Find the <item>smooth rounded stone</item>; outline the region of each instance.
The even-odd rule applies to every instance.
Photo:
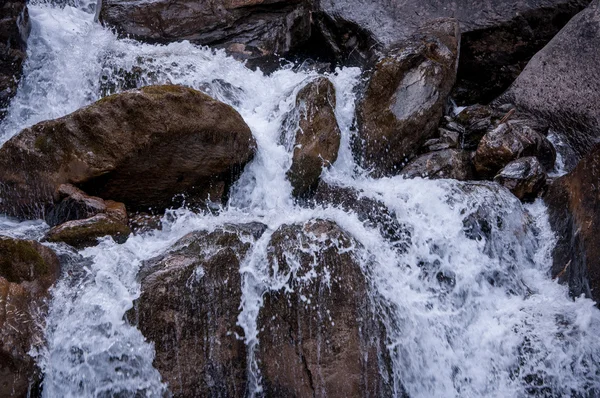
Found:
[[[371,170],[374,176],[394,175],[398,173],[406,159],[412,158],[426,141],[435,135],[450,91],[455,81],[460,35],[457,22],[452,19],[435,20],[423,28],[415,35],[390,51],[378,61],[370,78],[364,95],[357,105],[358,137],[355,141],[355,150],[359,163],[364,167]]]
[[[62,183],[75,185],[90,195],[125,203],[128,209],[146,211],[150,208],[157,211],[180,204],[182,199],[189,205],[224,201],[229,187],[253,156],[256,146],[250,130],[238,113],[231,107],[195,90],[180,86],[169,85],[165,86],[151,86],[110,96],[59,119],[41,122],[23,131],[5,143],[0,152],[0,213],[29,218],[44,217],[46,211],[55,204],[55,193]]]
[[[273,235],[268,247],[270,274],[288,286],[267,291],[258,317],[259,343],[256,356],[261,374],[263,390],[266,397],[365,397],[390,396],[392,392],[389,384],[390,364],[385,343],[385,328],[374,310],[368,282],[360,267],[360,244],[331,221],[313,220],[303,224],[283,225]]]
[[[287,174],[293,188],[293,195],[297,197],[305,196],[316,188],[323,169],[328,167],[336,161],[340,145],[341,133],[335,115],[336,98],[334,85],[327,78],[319,78],[310,83],[299,92],[296,99],[296,104],[299,115],[299,127],[295,135],[294,150],[292,164]]]
[[[600,145],[597,145],[591,152],[582,159],[575,169],[568,174],[553,181],[544,196],[544,200],[548,207],[549,221],[558,240],[553,252],[552,276],[563,283],[568,284],[570,293],[574,297],[579,297],[582,293],[600,303],[600,184]]]
[[[174,397],[244,397],[247,392],[247,354],[243,330],[237,323],[242,297],[240,266],[244,257],[251,247],[251,241],[257,239],[267,227],[258,223],[239,225],[227,225],[212,232],[193,232],[180,239],[165,254],[144,263],[140,271],[141,294],[127,318],[136,325],[146,338],[154,343],[156,354],[153,364],[159,371]]]
[[[48,290],[57,279],[60,271],[59,260],[53,251],[37,242],[0,237],[0,397],[24,397],[35,391],[41,377],[34,360],[28,353],[32,347],[41,348],[44,335],[44,317],[47,310],[46,302]]]
[[[536,156],[546,171],[553,169],[556,158],[556,151],[552,145],[545,136],[546,130],[541,133],[537,124],[524,120],[504,122],[493,130],[486,133],[478,145],[473,161],[479,177],[491,179],[505,166],[512,161],[520,157]]]
[[[463,181],[474,179],[474,168],[471,160],[472,152],[458,149],[446,149],[438,151],[429,152],[414,159],[405,166],[399,174],[408,178],[413,178],[417,177],[433,179],[454,179]]]
[[[600,79],[600,54],[597,50],[600,46],[600,0],[594,0],[587,8],[575,17],[540,51],[530,61],[527,66],[507,92],[495,102],[500,103],[510,103],[537,116],[551,124],[551,128],[561,135],[578,153],[580,157],[586,154],[596,143],[600,142]]]
[[[0,121],[5,116],[7,108],[13,96],[16,94],[18,85],[22,74],[22,66],[26,57],[26,45],[30,30],[30,25],[27,5],[27,1],[23,0],[5,0],[0,5]]]
[[[457,18],[462,32],[461,52],[457,83],[452,96],[462,104],[487,103],[502,93],[514,80],[532,56],[538,51],[578,12],[588,4],[590,0],[497,0],[484,2],[469,0],[424,0],[420,1],[358,0],[320,0],[319,13],[315,13],[317,21],[325,20],[323,36],[331,49],[344,55],[357,53],[356,47],[365,51],[373,48],[388,49],[396,43],[409,37],[419,28],[433,19],[448,17]],[[346,45],[346,39],[352,41]]]
[[[409,226],[400,222],[397,217],[394,211],[390,210],[383,202],[367,196],[363,192],[350,187],[345,187],[333,185],[321,182],[318,187],[313,198],[314,204],[325,206],[329,205],[341,208],[346,212],[352,212],[356,214],[357,218],[369,228],[377,228],[384,239],[388,240],[396,250],[405,253],[411,245],[411,231]]]
[[[44,238],[50,242],[63,242],[76,248],[82,248],[96,245],[100,237],[110,236],[118,243],[124,243],[132,232],[127,223],[114,218],[107,214],[101,213],[89,218],[68,221],[50,229]]]
[[[546,186],[546,174],[540,162],[534,157],[524,157],[511,162],[504,167],[494,178],[494,181],[507,188],[518,198],[523,201],[533,201]]]
[[[242,59],[258,57],[270,54],[283,54],[306,40],[310,34],[310,3],[300,0],[217,0],[213,1],[171,0],[146,1],[142,0],[103,0],[99,19],[106,25],[114,28],[122,35],[153,43],[165,43],[186,40],[196,44],[207,45],[224,48],[231,54]]]

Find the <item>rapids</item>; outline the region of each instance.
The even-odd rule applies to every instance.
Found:
[[[396,396],[404,389],[410,397],[498,397],[563,396],[588,397],[600,395],[600,311],[586,298],[569,299],[567,289],[549,278],[554,239],[542,201],[525,206],[505,190],[496,189],[492,183],[465,184],[452,181],[406,180],[400,177],[373,180],[354,163],[349,144],[353,133],[355,91],[362,77],[358,68],[340,68],[328,75],[337,91],[336,115],[343,137],[338,161],[322,176],[325,181],[362,190],[364,194],[385,202],[411,234],[407,251],[398,251],[374,229],[362,224],[355,214],[331,207],[304,208],[294,203],[285,173],[291,164],[291,147],[280,141],[286,116],[293,110],[296,93],[319,73],[291,64],[267,76],[260,71],[253,71],[221,52],[183,42],[166,45],[152,45],[121,38],[95,21],[94,3],[74,2],[64,5],[33,1],[29,7],[32,28],[23,79],[0,129],[0,145],[23,128],[43,120],[60,117],[107,95],[124,89],[169,82],[193,87],[233,106],[249,125],[258,144],[258,154],[232,189],[230,201],[218,214],[195,214],[184,208],[170,210],[163,219],[164,229],[133,236],[122,246],[107,238],[97,246],[77,252],[62,245],[53,245],[65,262],[62,278],[54,289],[46,329],[47,346],[34,354],[44,373],[43,392],[44,397],[161,397],[168,391],[153,366],[154,348],[135,327],[129,325],[122,319],[140,293],[136,274],[143,261],[158,255],[185,234],[195,230],[211,230],[225,223],[260,221],[270,228],[254,243],[240,270],[243,280],[239,319],[250,353],[251,395],[261,396],[261,379],[251,352],[259,343],[256,323],[264,292],[282,285],[269,277],[264,259],[269,236],[283,224],[319,218],[333,219],[365,247],[364,270],[370,278],[372,299],[385,316]],[[0,217],[0,234],[40,239],[47,227],[42,221],[22,222]],[[473,240],[466,232],[464,219],[484,208],[492,232]]]

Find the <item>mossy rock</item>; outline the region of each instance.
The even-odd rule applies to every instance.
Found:
[[[57,275],[59,266],[57,257],[52,250],[34,241],[22,240],[5,237],[0,237],[0,276],[12,283],[20,283],[26,281],[30,282],[41,278],[44,280],[53,279]]]
[[[51,242],[63,242],[77,248],[81,248],[96,245],[99,237],[110,236],[118,243],[124,243],[132,232],[129,226],[119,221],[113,219],[105,214],[99,214],[86,219],[69,221],[51,229],[46,236],[46,239]]]

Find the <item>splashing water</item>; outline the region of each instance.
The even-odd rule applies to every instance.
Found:
[[[337,99],[336,116],[343,136],[338,161],[321,178],[330,183],[355,188],[389,206],[410,233],[410,244],[406,251],[398,251],[377,230],[363,224],[354,213],[331,207],[302,208],[294,203],[285,173],[291,164],[291,150],[279,142],[284,121],[295,105],[296,93],[318,73],[286,67],[266,77],[223,54],[185,42],[166,45],[150,45],[120,38],[94,21],[94,4],[82,2],[59,6],[45,3],[30,4],[32,28],[23,79],[0,130],[0,144],[24,128],[43,120],[63,116],[110,93],[151,84],[171,83],[191,86],[233,106],[249,125],[258,144],[258,154],[232,189],[230,204],[217,215],[194,214],[184,209],[173,210],[163,218],[164,229],[132,237],[121,246],[106,238],[98,246],[75,252],[58,245],[53,246],[65,261],[63,276],[55,288],[46,331],[47,349],[36,354],[45,376],[43,394],[48,397],[164,396],[167,390],[153,366],[154,346],[122,318],[140,293],[136,275],[143,261],[160,254],[189,231],[214,229],[226,223],[263,222],[269,228],[253,245],[240,270],[243,278],[240,320],[249,350],[251,394],[261,395],[260,378],[253,360],[253,349],[258,342],[257,319],[265,290],[277,288],[281,282],[270,278],[266,268],[267,244],[272,233],[281,225],[321,218],[333,220],[352,235],[372,256],[362,265],[372,280],[372,296],[384,312],[396,394],[403,390],[412,397],[458,397],[597,396],[600,392],[600,313],[588,299],[569,300],[567,290],[548,277],[554,240],[542,202],[523,207],[513,195],[493,184],[394,178],[369,179],[355,163],[350,149],[356,87],[362,71],[347,67],[327,76],[335,84]],[[43,222],[20,222],[0,217],[0,234],[40,239],[47,227]]]

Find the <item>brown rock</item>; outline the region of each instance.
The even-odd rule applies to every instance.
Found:
[[[530,201],[534,200],[546,185],[546,174],[542,166],[535,157],[524,157],[511,162],[507,165],[494,177],[494,181],[507,188],[518,198],[523,201]]]
[[[103,0],[100,18],[103,23],[116,29],[120,34],[145,41],[162,43],[186,40],[197,44],[215,46],[232,50],[233,55],[245,58],[276,53],[284,53],[307,39],[310,34],[310,7],[307,1],[295,0],[216,0],[208,2],[201,2],[190,0],[162,0],[149,2],[141,0]]]
[[[576,297],[583,294],[594,299],[597,303],[600,302],[600,236],[600,167],[600,145],[597,145],[578,165],[572,172],[555,180],[549,187],[544,199],[548,206],[548,210],[550,223],[558,239],[553,255],[552,276],[569,285],[570,293]]]
[[[547,131],[540,132],[536,130],[537,125],[521,120],[516,120],[501,124],[493,130],[488,132],[479,143],[474,159],[474,165],[479,176],[483,178],[492,178],[505,166],[512,161],[520,157],[531,156],[536,156],[547,171],[553,168],[556,157],[556,152],[553,146],[547,139],[544,134]]]
[[[254,156],[255,144],[251,132],[239,114],[231,107],[194,90],[180,86],[151,86],[107,97],[60,119],[42,122],[25,130],[5,143],[0,152],[0,212],[21,217],[41,217],[54,202],[54,194],[60,185],[67,183],[77,186],[92,195],[125,203],[130,210],[164,209],[174,204],[173,197],[178,194],[187,194],[186,203],[202,203],[217,187],[228,186],[242,170],[244,165]],[[224,199],[211,197],[212,201]]]
[[[421,146],[436,133],[448,95],[455,81],[460,35],[457,22],[451,19],[433,21],[413,37],[391,51],[377,62],[364,95],[357,108],[357,116],[359,124],[359,135],[356,145],[360,163],[367,168],[372,169],[375,176],[398,174],[405,159],[414,157]]]
[[[17,88],[22,72],[22,66],[26,57],[26,42],[29,34],[30,28],[27,5],[27,1],[23,0],[7,0],[0,2],[0,120],[4,117],[6,109],[12,97],[16,94]]]
[[[46,215],[46,223],[51,226],[55,226],[71,220],[78,220],[92,217],[100,213],[105,213],[107,209],[105,201],[101,198],[89,196],[79,189],[70,184],[63,184],[59,186],[56,194],[61,201],[51,208]]]
[[[480,141],[487,132],[494,129],[505,114],[491,107],[482,105],[472,105],[467,107],[458,114],[455,121],[462,127],[460,143],[460,147],[464,149],[476,149]]]
[[[429,152],[414,159],[403,168],[400,174],[408,178],[413,178],[417,177],[435,179],[453,179],[465,181],[474,179],[474,168],[471,159],[472,153],[469,151],[454,149],[446,149],[438,151]]]
[[[146,263],[140,272],[142,293],[129,317],[134,320],[145,337],[155,344],[156,354],[154,365],[159,371],[175,397],[243,397],[246,393],[246,346],[243,339],[243,330],[236,324],[241,300],[241,288],[240,263],[251,246],[247,238],[257,239],[265,230],[265,226],[256,223],[238,226],[227,226],[212,232],[197,232],[186,235],[171,248],[166,254]]]
[[[45,239],[50,242],[63,242],[77,248],[81,248],[96,245],[99,237],[110,236],[118,243],[124,243],[132,232],[129,227],[126,218],[124,222],[118,218],[114,218],[107,214],[101,213],[89,218],[69,221],[54,227],[47,232]]]
[[[391,392],[386,378],[388,359],[386,355],[384,328],[374,312],[369,298],[368,283],[360,267],[355,249],[360,245],[331,221],[315,220],[302,225],[283,226],[273,234],[269,248],[269,261],[271,272],[284,280],[288,279],[290,290],[284,288],[267,292],[264,297],[264,304],[259,315],[259,343],[257,355],[265,396],[270,397],[358,397],[388,396]]]
[[[336,98],[334,85],[327,78],[320,78],[310,83],[299,92],[296,101],[300,113],[299,128],[296,133],[292,165],[287,174],[293,188],[293,195],[297,197],[303,196],[315,189],[318,184],[322,169],[334,163],[337,157],[340,144],[341,134],[335,115]]]
[[[58,259],[52,250],[36,242],[0,237],[0,397],[25,397],[35,383],[39,383],[39,374],[34,361],[28,353],[32,347],[40,345],[43,338],[43,316],[47,309],[44,301],[48,294],[48,290],[58,277],[60,267]]]

